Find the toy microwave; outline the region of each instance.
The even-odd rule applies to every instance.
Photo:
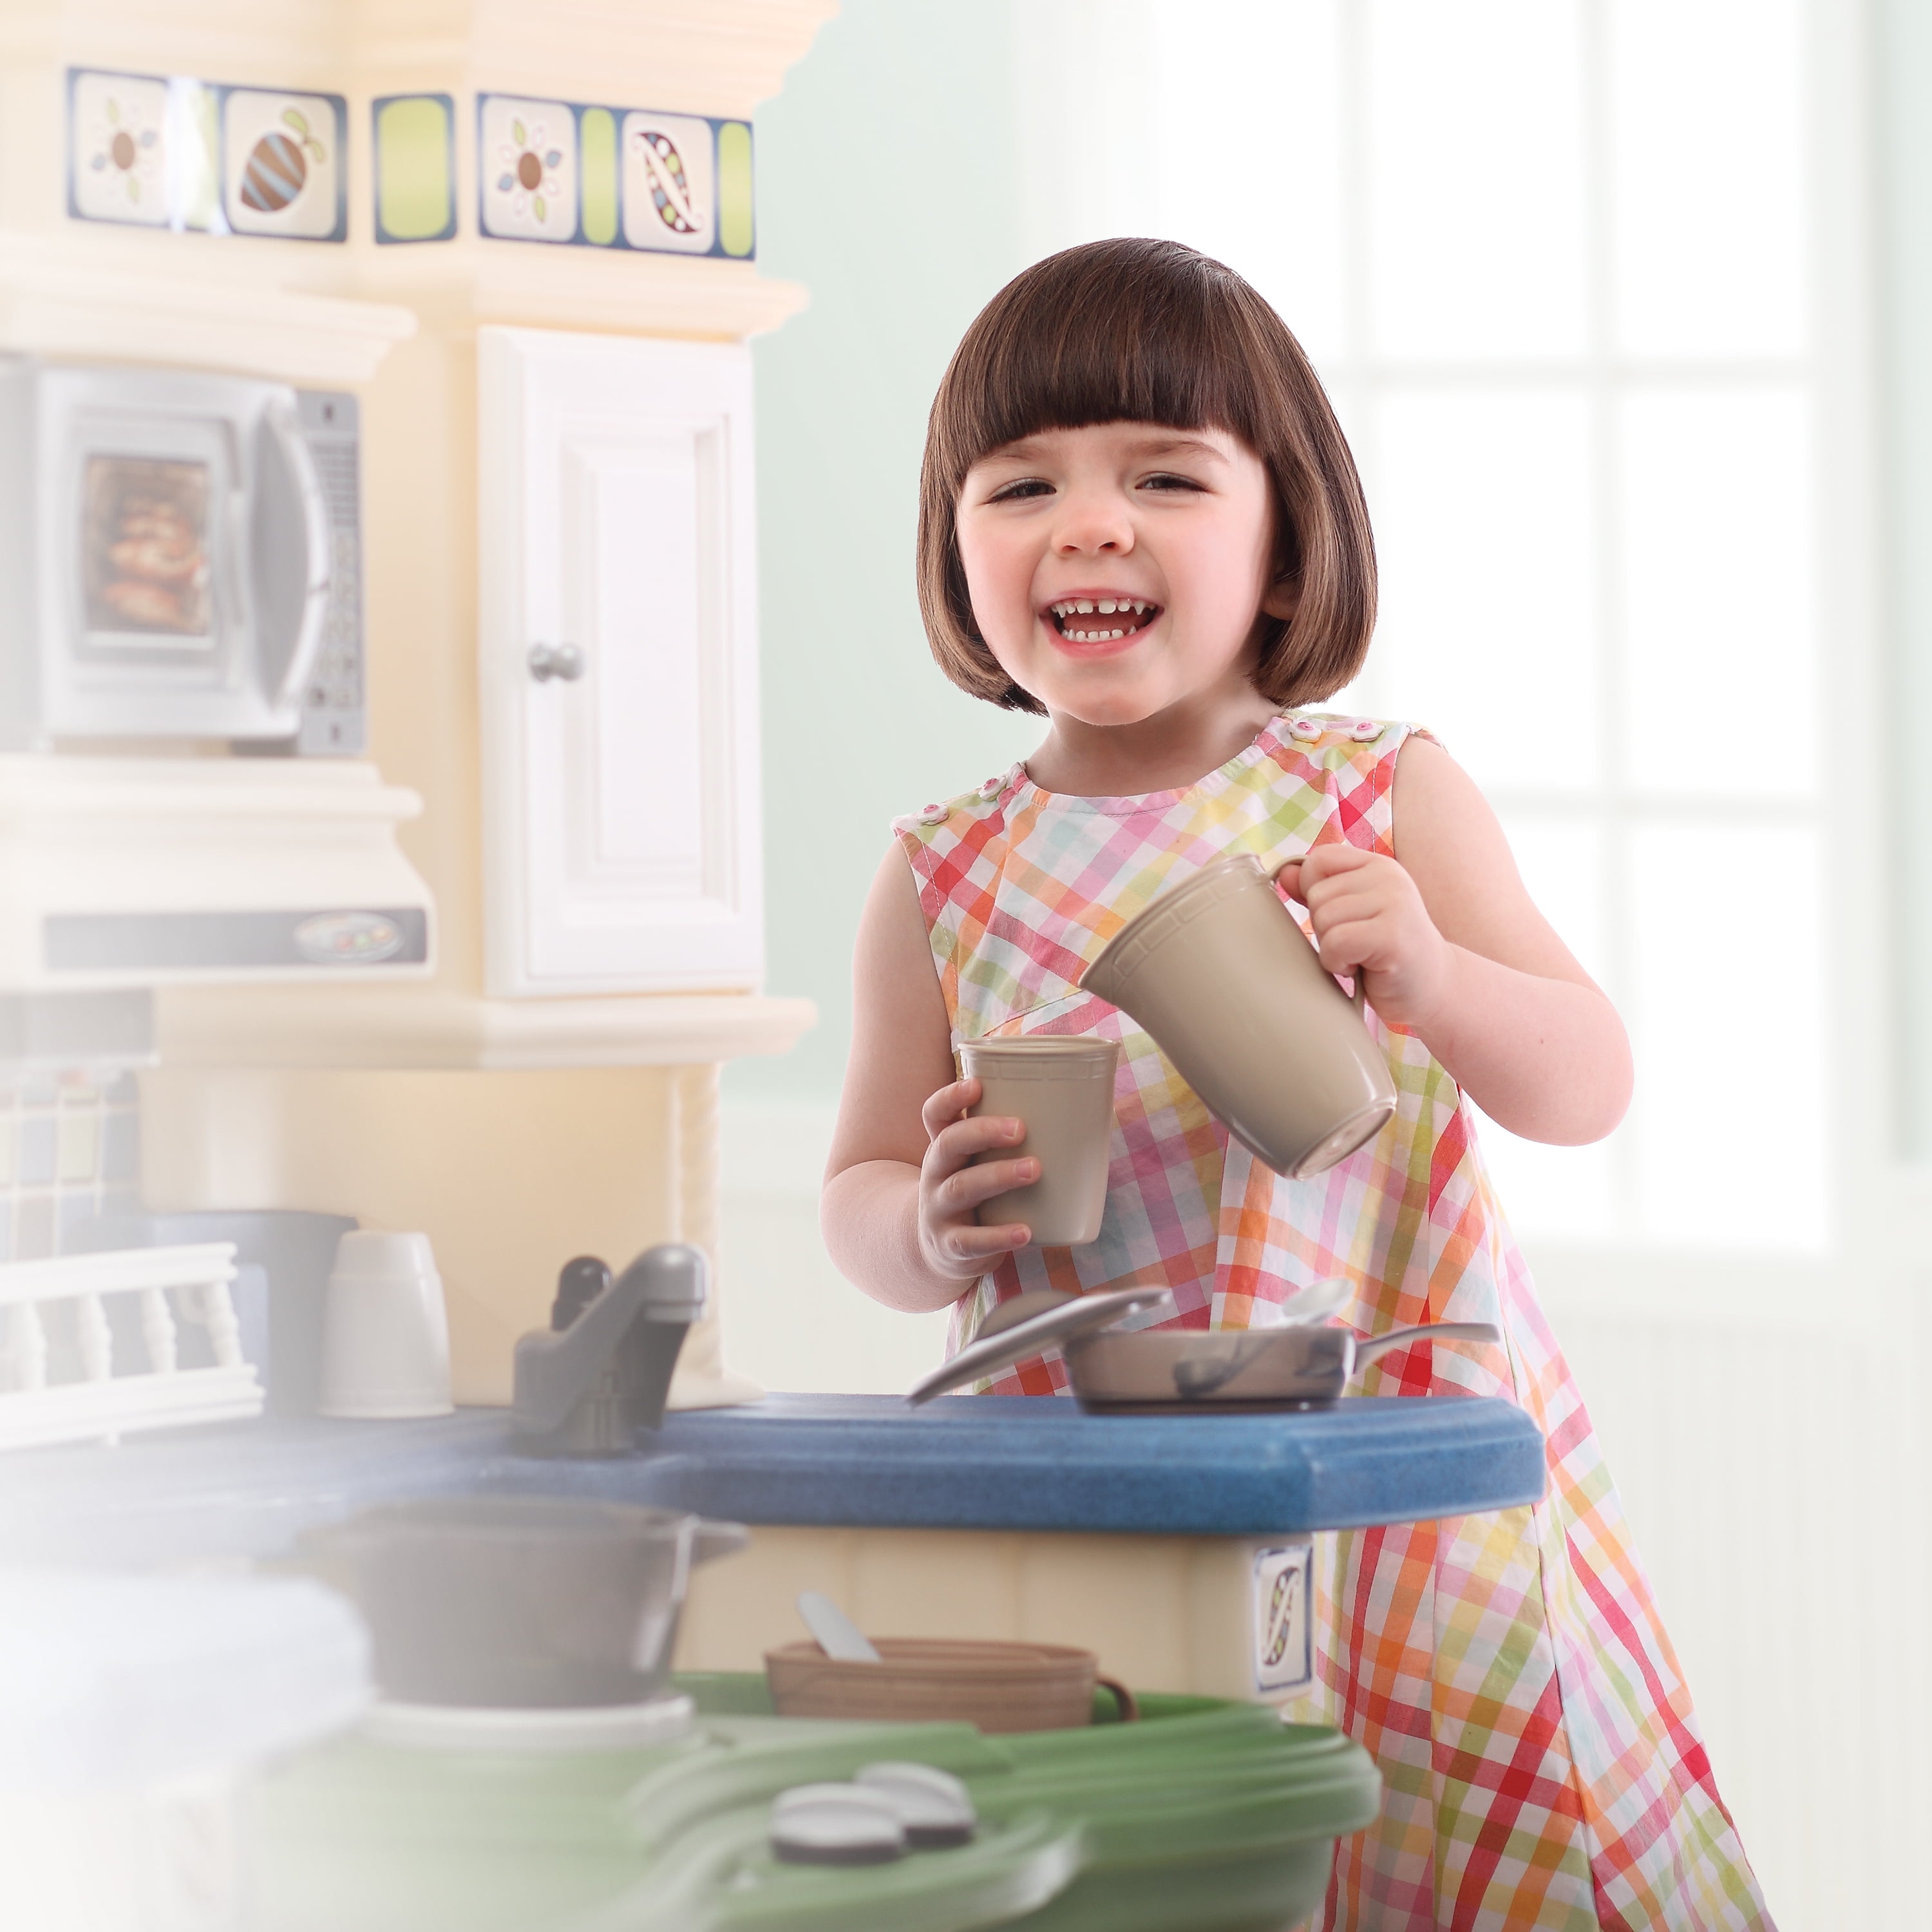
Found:
[[[358,414],[354,398],[246,378],[129,367],[64,365],[0,356],[0,749],[50,748],[67,740],[224,740],[247,748],[347,755],[364,748]]]

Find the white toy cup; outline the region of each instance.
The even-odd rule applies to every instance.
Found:
[[[438,1416],[452,1412],[448,1333],[442,1288],[426,1234],[358,1230],[342,1235],[326,1292],[320,1414],[342,1419],[399,1419]]]

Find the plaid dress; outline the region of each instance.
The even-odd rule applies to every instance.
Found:
[[[1300,714],[1276,717],[1238,758],[1188,790],[1114,800],[1044,794],[1022,768],[894,826],[914,871],[956,1042],[994,1030],[1096,1033],[1122,1040],[1108,1204],[1100,1237],[1089,1246],[1010,1256],[960,1299],[950,1334],[956,1352],[998,1301],[1041,1285],[1082,1292],[1160,1280],[1173,1290],[1183,1328],[1242,1329],[1256,1304],[1338,1274],[1356,1285],[1349,1320],[1366,1334],[1428,1320],[1487,1320],[1502,1326],[1507,1349],[1419,1345],[1383,1355],[1364,1371],[1365,1394],[1504,1395],[1530,1412],[1548,1442],[1549,1487],[1538,1505],[1318,1538],[1318,1690],[1289,1714],[1340,1726],[1375,1756],[1385,1782],[1378,1824],[1342,1846],[1321,1924],[1328,1932],[1424,1928],[1702,1931],[1772,1924],[1708,1763],[1686,1685],[1660,1621],[1590,1423],[1486,1174],[1462,1094],[1418,1037],[1374,1019],[1398,1086],[1399,1113],[1378,1138],[1321,1177],[1294,1182],[1257,1163],[1208,1112],[1143,1030],[1075,982],[1104,942],[1168,884],[1222,855],[1252,851],[1271,866],[1328,842],[1392,853],[1391,782],[1407,725]],[[1058,1356],[1026,1362],[980,1392],[1060,1394],[1066,1381]]]

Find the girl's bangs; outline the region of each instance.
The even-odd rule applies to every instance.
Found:
[[[1124,420],[1155,423],[1181,430],[1220,428],[1256,446],[1256,403],[1237,322],[1205,289],[1176,288],[1172,276],[1157,280],[1092,272],[1100,263],[1070,262],[1067,275],[1040,275],[1022,297],[984,318],[979,340],[968,340],[947,391],[952,421],[941,426],[947,468],[956,489],[974,464],[994,450],[1041,431]]]

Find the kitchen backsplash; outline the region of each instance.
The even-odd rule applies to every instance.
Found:
[[[0,1070],[0,1261],[29,1260],[72,1251],[71,1235],[77,1226],[104,1212],[131,1211],[140,1205],[138,1090],[134,1074],[125,1067],[92,1065],[72,1068]]]
[[[628,251],[750,260],[755,254],[752,126],[744,120],[482,92],[468,107],[448,92],[383,96],[370,102],[372,239],[382,244],[454,241],[465,229],[485,238]],[[338,243],[350,239],[358,218],[350,187],[351,104],[340,94],[75,68],[68,71],[68,207],[75,220],[186,232]],[[466,224],[463,214],[458,146],[470,140],[476,205]]]

